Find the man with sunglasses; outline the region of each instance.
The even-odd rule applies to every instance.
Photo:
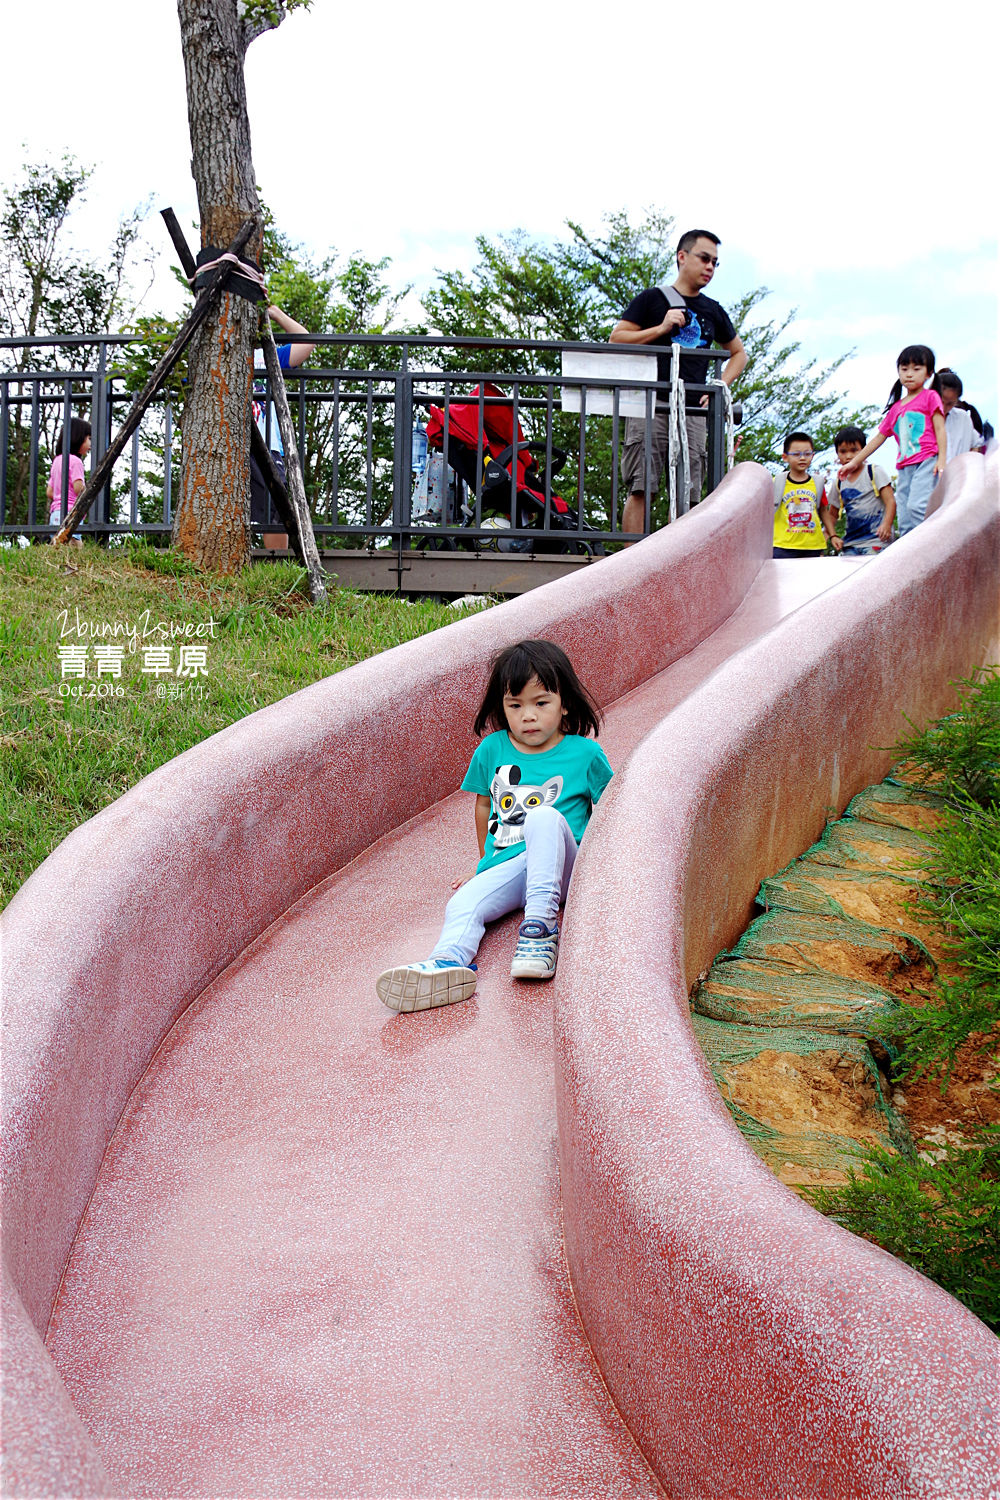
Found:
[[[609,336],[612,343],[655,346],[658,357],[658,380],[670,381],[670,344],[690,349],[718,345],[730,355],[720,376],[731,387],[748,362],[744,346],[724,308],[703,292],[717,270],[719,238],[710,231],[695,228],[682,235],[677,248],[678,275],[668,288],[665,282],[640,292],[630,303]],[[630,493],[622,515],[622,531],[635,534],[644,531],[646,476],[646,421],[629,417],[626,426],[621,463],[623,478]],[[691,474],[690,505],[700,501],[707,454],[707,416],[688,412],[686,420]],[[650,436],[651,464],[649,483],[651,497],[655,497],[667,458],[667,412],[656,412]],[[704,385],[708,374],[708,361],[680,354],[680,378],[687,384]],[[709,395],[701,394],[699,405],[708,408]]]

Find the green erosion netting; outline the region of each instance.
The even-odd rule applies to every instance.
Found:
[[[692,1000],[693,1009],[699,1014],[716,1020],[757,1027],[808,1027],[815,1031],[862,1037],[878,1041],[892,1057],[896,1050],[885,1040],[906,1014],[891,992],[863,980],[821,971],[798,972],[787,967],[751,959],[720,958],[716,961],[706,979],[698,985]]]
[[[871,821],[912,830],[919,830],[939,826],[941,813],[947,808],[943,798],[928,791],[889,781],[865,789],[851,800],[844,817]]]
[[[921,861],[926,855],[928,847],[925,839],[915,831],[867,819],[844,818],[828,825],[821,838],[800,858],[806,862],[843,868],[895,872],[919,877],[923,872]]]
[[[845,1171],[857,1166],[860,1147],[871,1141],[910,1154],[913,1148],[905,1124],[884,1097],[880,1075],[868,1047],[859,1039],[799,1028],[749,1027],[720,1022],[695,1014],[691,1020],[714,1078],[737,1125],[755,1151],[776,1172],[790,1165],[808,1169]]]
[[[762,883],[757,900],[766,910],[774,908],[863,921],[871,925],[897,929],[904,926],[904,903],[912,898],[914,881],[903,876],[886,872],[846,870],[831,866],[796,862]]]
[[[773,909],[756,918],[731,951],[722,954],[719,958],[757,959],[786,966],[794,971],[826,971],[851,977],[860,977],[896,992],[930,981],[935,969],[934,960],[921,942],[908,934],[876,927],[856,919],[843,919],[811,913]]]
[[[865,789],[805,854],[762,883],[757,902],[765,908],[730,951],[722,952],[692,996],[693,1026],[728,1107],[753,1148],[779,1174],[801,1182],[803,1171],[844,1170],[857,1164],[859,1149],[873,1141],[912,1154],[907,1128],[886,1099],[879,1070],[868,1042],[876,1043],[879,1055],[893,1057],[892,1032],[903,1030],[906,1011],[897,998],[931,986],[935,960],[912,931],[906,903],[922,876],[927,843],[921,831],[935,825],[942,799],[926,791],[890,782]]]

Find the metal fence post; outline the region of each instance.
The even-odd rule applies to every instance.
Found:
[[[717,384],[710,387],[710,395],[708,419],[709,423],[708,438],[707,491],[710,495],[726,475],[726,463],[725,404],[724,394]],[[719,366],[718,358],[714,357],[714,373],[717,378]],[[706,377],[708,374],[708,361],[706,361]]]
[[[170,525],[172,521],[172,467],[173,445],[173,421],[172,408],[168,399],[164,411],[164,482],[162,516],[162,520],[165,525]]]
[[[91,467],[96,467],[109,446],[111,438],[111,412],[106,383],[107,347],[102,340],[98,347],[97,367],[93,377],[91,405],[92,451]],[[111,490],[110,479],[86,519],[90,520],[103,513],[110,521],[110,500]]]
[[[403,344],[399,371],[394,380],[394,449],[393,512],[394,524],[403,527],[409,526],[411,517],[412,479],[413,379],[409,369],[408,346]]]
[[[9,382],[4,378],[0,392],[0,525],[5,524],[7,511],[6,503],[9,433]]]
[[[28,489],[28,520],[31,525],[37,524],[38,451],[40,420],[40,380],[36,378],[32,384],[30,427],[29,474]],[[64,461],[64,467],[68,467],[68,453]]]
[[[70,507],[69,496],[69,466],[68,456],[71,451],[70,439],[72,420],[72,382],[68,378],[64,383],[63,416],[62,432],[63,436],[63,461],[61,467],[60,495],[53,497],[53,502],[58,501],[60,525],[65,520]]]

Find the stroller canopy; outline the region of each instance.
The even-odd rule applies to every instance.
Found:
[[[484,456],[498,461],[505,450],[513,448],[514,452],[506,466],[509,474],[511,462],[516,462],[516,488],[544,508],[545,500],[544,490],[532,487],[540,483],[536,458],[524,444],[523,431],[518,423],[515,439],[512,402],[498,386],[487,381],[482,388],[483,398],[493,398],[493,404],[484,403],[482,410],[482,432]],[[474,454],[478,451],[480,436],[480,389],[477,385],[466,399],[448,404],[448,441],[450,462],[453,444],[462,444]],[[431,405],[426,428],[428,447],[439,450],[444,448],[445,414],[442,408]],[[567,514],[571,507],[553,492],[550,500],[554,513]]]

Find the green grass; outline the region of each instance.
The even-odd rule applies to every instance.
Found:
[[[4,658],[0,697],[0,902],[5,902],[67,833],[170,758],[257,709],[396,644],[453,622],[461,613],[446,606],[336,590],[324,608],[310,607],[301,567],[289,562],[253,566],[236,580],[201,574],[176,553],[135,542],[112,552],[88,543],[82,549],[0,548],[0,646]],[[213,627],[213,636],[182,643],[204,646],[206,675],[193,680],[170,675],[158,679],[143,673],[144,647],[159,643],[157,623]],[[95,676],[94,646],[116,639],[82,641],[73,632],[77,611],[82,622],[119,622],[137,628],[136,651],[124,650],[120,679]],[[62,678],[59,647],[78,643],[90,646],[84,680]],[[121,695],[90,698],[64,695],[69,686],[88,692],[95,686],[122,688]],[[172,666],[178,666],[180,638],[174,641]]]

